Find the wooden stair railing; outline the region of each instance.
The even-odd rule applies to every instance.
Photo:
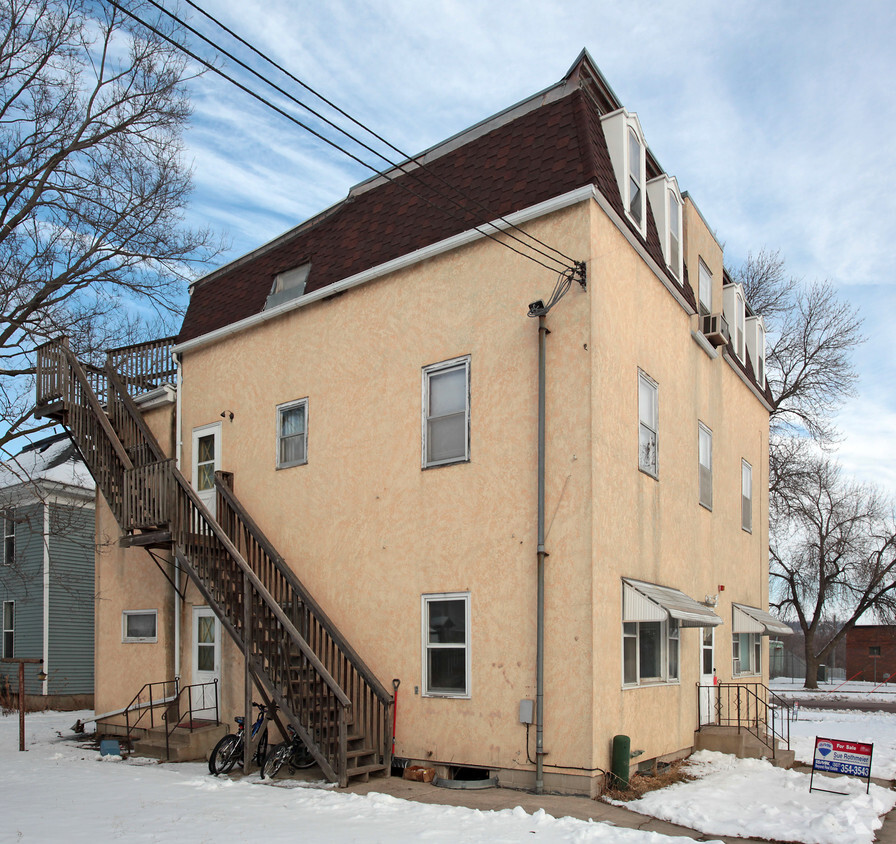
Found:
[[[37,381],[38,414],[56,416],[70,429],[89,468],[124,531],[165,528],[175,556],[243,652],[255,682],[267,698],[276,702],[330,780],[346,786],[349,776],[390,768],[387,724],[393,700],[298,581],[226,486],[218,484],[219,501],[223,499],[221,514],[232,528],[225,532],[171,460],[166,458],[131,397],[129,388],[155,382],[147,372],[132,374],[126,382],[117,375],[111,353],[104,370],[82,367],[65,342],[45,345],[38,350]],[[238,540],[253,562],[246,561],[234,539]]]

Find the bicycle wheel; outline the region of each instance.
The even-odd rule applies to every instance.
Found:
[[[290,747],[288,743],[284,742],[272,747],[267,756],[261,769],[261,777],[271,779],[275,778],[285,761],[289,753]]]
[[[316,761],[308,749],[302,742],[297,740],[293,748],[292,754],[289,763],[292,768],[299,769],[309,768],[316,764]]]
[[[216,775],[229,772],[238,761],[242,748],[242,742],[239,735],[228,734],[218,742],[209,758],[209,770],[211,774]]]
[[[254,758],[255,763],[261,768],[266,760],[268,748],[268,731],[266,727],[262,734],[258,744]]]

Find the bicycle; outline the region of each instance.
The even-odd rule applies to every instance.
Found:
[[[262,778],[274,779],[284,764],[289,768],[289,774],[294,773],[296,769],[308,768],[314,765],[316,761],[291,725],[286,725],[290,736],[289,740],[280,743],[272,747],[262,767]]]
[[[216,745],[210,756],[208,765],[210,773],[216,776],[223,773],[227,773],[236,765],[243,767],[245,726],[245,717],[238,716],[234,719],[238,727],[237,732],[225,735]],[[267,755],[268,739],[268,731],[265,725],[252,760],[256,765],[263,766]],[[267,709],[265,705],[253,702],[253,706],[259,709],[258,717],[251,727],[251,735],[253,739],[265,721],[265,714]]]

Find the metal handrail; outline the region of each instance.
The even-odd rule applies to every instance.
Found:
[[[743,730],[751,734],[770,749],[774,759],[778,740],[790,750],[790,734],[791,708],[786,701],[762,683],[756,682],[741,683],[722,683],[712,686],[698,685],[698,705],[704,689],[715,691],[715,725],[734,727],[739,731]],[[705,725],[698,723],[698,730]]]
[[[155,710],[157,706],[170,703],[176,699],[179,693],[179,679],[175,678],[171,680],[159,681],[144,684],[124,710],[126,733],[125,738],[128,742],[134,729],[141,728],[140,723],[148,713],[150,720],[150,730],[155,726]],[[173,693],[155,700],[153,689],[160,687],[173,687]],[[132,725],[130,720],[132,712],[140,711]],[[148,691],[148,700],[140,700]],[[145,725],[142,729],[146,729]]]
[[[166,758],[170,760],[170,738],[174,731],[183,724],[185,716],[189,718],[189,732],[192,733],[194,729],[193,722],[193,689],[203,689],[203,702],[205,698],[205,691],[208,687],[212,687],[214,696],[214,709],[215,713],[214,726],[221,724],[219,708],[218,679],[212,681],[198,684],[192,684],[182,688],[166,710],[162,717],[166,722]],[[170,712],[180,713],[180,702],[185,692],[187,696],[187,710],[182,714],[178,714],[172,723],[170,717]],[[201,707],[199,711],[203,711],[209,707]]]

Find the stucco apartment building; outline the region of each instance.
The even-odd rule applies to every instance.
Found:
[[[184,326],[169,343],[177,364],[148,376],[124,349],[109,358],[120,370],[104,376],[106,417],[122,445],[95,472],[110,475],[98,512],[99,531],[125,537],[97,558],[97,711],[121,708],[143,683],[179,675],[183,684],[218,680],[223,718],[245,711],[246,677],[307,740],[326,775],[339,782],[389,766],[394,679],[400,681],[394,756],[435,766],[445,775],[470,766],[495,772],[503,784],[594,793],[609,766],[613,735],[628,735],[641,763],[689,751],[700,721],[712,719],[714,682],[765,681],[764,640],[772,622],[767,614],[768,392],[764,383],[764,323],[724,272],[722,247],[695,204],[653,156],[635,113],[621,104],[585,51],[560,82],[350,191],[346,200],[193,284]],[[44,413],[72,416],[78,376],[58,349],[46,353],[39,397]],[[540,342],[543,346],[544,449],[539,451]],[[127,637],[129,613],[149,635]]]

